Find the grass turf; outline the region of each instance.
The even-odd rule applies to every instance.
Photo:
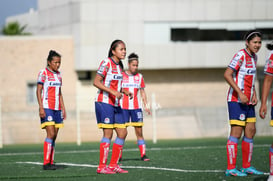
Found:
[[[234,180],[238,181],[243,180],[254,180],[259,181],[266,180],[268,176],[256,176],[250,175],[246,177],[227,177],[223,174],[226,167],[226,138],[210,138],[207,139],[171,140],[159,140],[157,144],[153,144],[151,141],[147,141],[147,154],[151,161],[147,162],[140,161],[139,151],[135,142],[131,141],[127,141],[124,149],[123,156],[124,161],[121,162],[122,166],[130,172],[127,174],[103,175],[97,175],[95,166],[98,164],[99,152],[99,143],[85,143],[80,146],[74,144],[62,143],[57,143],[56,149],[55,160],[60,169],[53,171],[46,171],[42,170],[42,165],[35,165],[36,162],[42,163],[43,159],[43,147],[42,143],[38,145],[4,145],[4,149],[0,149],[0,180],[58,180],[62,181],[75,180],[109,180],[114,181],[133,180],[152,180],[163,181],[170,180],[184,180],[188,181],[195,180],[222,180],[230,181]],[[272,137],[256,137],[254,141],[254,149],[252,165],[258,169],[263,171],[268,172],[269,159],[268,152],[271,141],[273,141]],[[241,149],[239,145],[238,154],[237,167],[241,168]],[[76,166],[67,165],[64,163],[71,164],[76,164]],[[110,160],[111,152],[108,159]]]

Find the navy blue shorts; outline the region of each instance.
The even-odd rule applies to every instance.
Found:
[[[126,126],[141,126],[145,125],[143,123],[143,113],[141,109],[127,110],[129,109],[123,109],[124,119],[125,117]]]
[[[41,127],[43,130],[46,126],[50,126],[52,125],[56,127],[56,128],[60,128],[64,127],[63,120],[62,111],[60,110],[54,110],[48,109],[44,109],[46,115],[45,117],[40,119],[41,121]]]
[[[248,105],[236,102],[228,102],[228,109],[229,115],[230,125],[234,125],[245,126],[246,124],[246,122],[256,122],[256,120],[255,107],[252,105]]]
[[[109,104],[104,103],[100,102],[95,102],[95,109],[98,127],[101,128],[126,128],[125,120],[123,114],[121,107],[116,107]]]

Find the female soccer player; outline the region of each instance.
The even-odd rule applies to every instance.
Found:
[[[261,106],[259,112],[261,118],[264,119],[267,112],[267,105],[266,107],[267,99],[269,94],[273,79],[273,40],[272,42],[267,44],[267,49],[271,51],[270,52],[268,58],[267,58],[264,70],[265,75],[263,85],[261,102]],[[270,171],[270,175],[268,179],[268,181],[273,181],[273,142],[272,144],[269,151],[269,159]],[[271,109],[271,117],[270,126],[273,126],[273,96],[272,94]]]
[[[62,78],[60,72],[58,71],[60,67],[61,63],[61,55],[55,51],[51,50],[49,53],[47,60],[47,66],[45,69],[41,70],[38,76],[37,87],[37,98],[39,106],[39,115],[41,119],[41,128],[46,130],[46,134],[47,134],[46,138],[44,142],[44,157],[43,170],[55,170],[56,168],[55,164],[53,163],[54,159],[54,154],[55,142],[59,129],[59,128],[63,127],[63,121],[66,117],[66,114],[63,97],[61,92]]]
[[[253,149],[253,138],[255,134],[256,130],[255,124],[256,120],[255,112],[255,108],[254,108],[257,103],[257,98],[255,88],[256,65],[257,59],[256,53],[258,52],[261,46],[261,33],[257,31],[249,31],[245,36],[246,48],[241,50],[235,54],[224,74],[224,78],[230,86],[227,98],[228,103],[229,121],[230,119],[231,130],[229,138],[227,142],[227,169],[225,173],[227,177],[228,175],[238,176],[245,176],[248,174],[255,174],[259,175],[264,173],[257,170],[251,166],[251,162]],[[239,172],[236,168],[237,148],[238,142],[241,136],[244,130],[244,136],[242,140],[242,168]]]
[[[119,103],[122,96],[121,88],[123,64],[122,64],[121,60],[125,58],[126,54],[126,47],[124,42],[120,40],[114,40],[111,45],[108,54],[108,58],[101,62],[94,80],[93,85],[98,88],[97,96],[95,103],[95,107],[97,122],[99,128],[103,129],[103,137],[100,144],[100,158],[99,165],[97,169],[97,173],[102,174],[128,173],[129,172],[119,167],[118,162],[124,143],[125,139],[127,135],[127,131],[121,108]],[[113,134],[113,130],[117,131],[116,132],[117,136],[113,145],[112,151],[112,155],[110,163],[107,168],[107,161],[109,150],[110,144]],[[124,91],[125,94],[129,95],[129,92]]]
[[[133,53],[128,56],[128,70],[124,72],[123,73],[123,77],[122,88],[127,91],[133,93],[133,99],[128,96],[124,95],[121,100],[121,106],[123,110],[125,120],[127,125],[131,125],[134,126],[135,128],[135,132],[139,149],[140,150],[141,160],[145,161],[149,161],[150,160],[146,155],[146,148],[142,130],[143,122],[143,116],[141,102],[139,94],[139,91],[142,98],[142,103],[143,101],[145,111],[149,114],[151,114],[150,110],[147,104],[147,99],[146,95],[145,90],[144,91],[145,85],[144,80],[142,74],[138,73],[138,66],[139,62],[138,57],[139,56],[134,53]],[[130,123],[131,120],[131,124]]]

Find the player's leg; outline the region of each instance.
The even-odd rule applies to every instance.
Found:
[[[100,174],[113,174],[116,172],[111,171],[107,166],[107,162],[109,151],[111,141],[113,133],[113,123],[114,119],[113,114],[114,116],[114,110],[112,106],[104,103],[98,102],[96,102],[95,105],[96,116],[98,127],[102,129],[103,131],[103,136],[101,140],[100,146],[100,150],[99,165],[97,169],[97,173]]]
[[[59,127],[60,128],[64,127],[63,118],[61,110],[57,111],[52,111],[54,112],[54,116],[53,118],[55,122],[55,133],[54,131],[55,136],[54,136],[52,145],[50,161],[52,166],[55,166],[54,162],[55,148],[56,139],[59,131]]]
[[[240,171],[236,169],[236,164],[238,148],[238,142],[242,134],[244,126],[245,126],[245,113],[244,109],[242,109],[239,103],[235,102],[228,102],[228,107],[229,117],[231,128],[230,136],[229,137],[226,145],[227,155],[227,165],[226,176],[231,176],[229,175],[236,176],[246,176],[246,174],[245,173],[241,173]]]
[[[123,118],[125,122],[126,127],[130,126],[130,121],[131,115],[130,114],[130,110],[126,109],[122,109]],[[123,149],[122,149],[120,154],[119,161],[120,163],[122,161]]]
[[[257,170],[253,167],[251,165],[253,149],[253,139],[255,135],[256,131],[256,119],[254,106],[250,105],[249,108],[247,115],[246,124],[244,131],[244,136],[242,142],[242,161],[243,161],[241,170],[243,173],[259,175],[263,174],[263,172]]]
[[[116,107],[115,110],[115,123],[114,125],[117,136],[113,145],[112,151],[112,155],[109,167],[113,172],[120,173],[128,173],[128,171],[123,169],[119,167],[118,163],[125,141],[125,139],[127,135],[127,130],[125,121],[123,115],[122,110],[120,107]]]
[[[269,151],[269,162],[270,174],[268,178],[268,181],[273,181],[273,143],[272,143],[270,148]],[[272,128],[273,124],[273,107],[271,107],[271,116],[270,125]]]
[[[54,115],[54,114],[53,110],[48,109],[44,109],[45,111],[46,116],[43,118],[41,118],[41,128],[46,130],[46,137],[44,143],[44,156],[43,169],[46,170],[55,170],[56,168],[51,167],[50,158],[51,160],[51,153],[53,141],[55,137],[55,123],[53,119]]]
[[[145,141],[143,135],[143,131],[142,126],[135,126],[135,131],[137,139],[137,141],[141,157],[141,160],[145,161],[149,161],[150,159],[147,157],[146,152],[146,146]]]

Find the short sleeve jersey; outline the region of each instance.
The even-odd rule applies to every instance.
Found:
[[[241,90],[247,97],[250,101],[252,97],[255,90],[255,86],[256,68],[257,58],[256,54],[249,54],[246,49],[243,49],[239,51],[239,52],[235,54],[228,67],[234,70],[233,77],[233,78],[235,82]],[[230,102],[241,102],[241,101],[236,91],[231,87],[230,88],[228,92],[227,101]]]
[[[42,98],[43,107],[46,109],[57,110],[61,110],[60,97],[60,92],[62,84],[62,77],[60,72],[54,72],[50,70],[47,67],[39,72],[37,83],[37,84],[41,84],[43,85]]]
[[[268,75],[273,76],[273,50],[271,51],[270,52],[266,60],[265,66],[264,69],[264,73]],[[272,100],[271,102],[272,102],[272,106],[273,106],[273,102]],[[273,93],[272,91],[272,95],[273,96]],[[273,101],[273,98],[273,97],[272,98]]]
[[[143,78],[142,74],[138,73],[134,75],[129,75],[125,72],[123,72],[123,75],[122,88],[134,94],[132,99],[129,98],[129,96],[123,95],[123,97],[121,100],[121,106],[123,109],[127,109],[131,110],[136,109],[140,109],[142,108],[141,101],[139,93],[139,90],[145,88],[144,78]]]
[[[103,77],[103,82],[104,86],[105,86],[116,91],[121,91],[122,75],[122,70],[120,66],[115,61],[110,58],[107,58],[101,62],[99,67],[96,73]],[[103,91],[99,89],[97,93],[96,100],[96,102],[101,102],[109,104],[117,107],[117,106],[121,105],[119,103],[119,99],[117,98],[113,95],[105,91]]]

